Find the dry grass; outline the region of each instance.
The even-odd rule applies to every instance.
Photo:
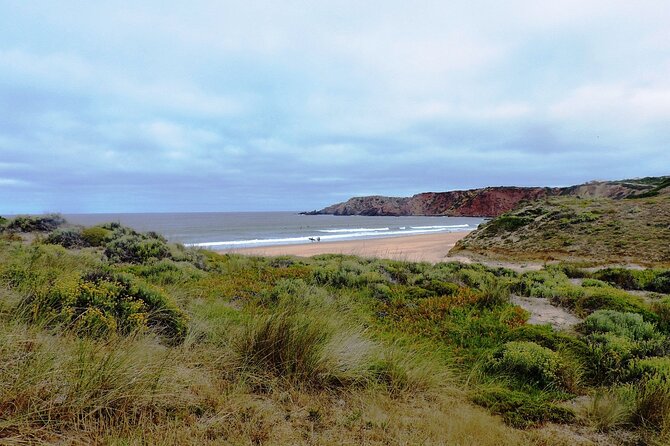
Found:
[[[556,198],[530,203],[494,220],[471,233],[457,244],[451,253],[466,254],[484,258],[494,258],[521,261],[531,260],[538,261],[562,260],[575,261],[594,261],[602,263],[635,263],[643,265],[670,265],[670,224],[670,192],[655,197],[625,200],[599,199],[579,199],[571,197]]]

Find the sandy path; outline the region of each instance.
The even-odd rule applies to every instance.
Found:
[[[549,324],[557,330],[568,330],[582,321],[573,314],[562,308],[554,305],[547,298],[538,298],[517,296],[512,295],[512,303],[521,307],[530,313],[529,324],[539,325],[544,324]]]
[[[467,231],[447,233],[430,234],[385,238],[331,242],[322,242],[306,244],[230,249],[218,252],[266,256],[292,255],[305,257],[328,253],[355,255],[365,257],[373,257],[411,261],[425,261],[433,263],[454,260],[446,258],[449,251],[455,244],[459,240],[466,236]]]

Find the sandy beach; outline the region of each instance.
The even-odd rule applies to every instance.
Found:
[[[412,261],[425,261],[433,263],[447,260],[446,256],[456,242],[466,236],[468,232],[457,232],[406,236],[400,237],[330,242],[321,242],[293,245],[268,246],[255,248],[243,248],[223,250],[219,253],[234,253],[252,255],[268,256],[291,255],[307,257],[327,253],[355,255],[365,257],[373,257]]]

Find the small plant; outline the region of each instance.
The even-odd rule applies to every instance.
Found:
[[[494,234],[498,234],[502,232],[512,232],[531,223],[534,219],[531,217],[524,217],[513,215],[503,215],[494,219],[483,227],[485,231]]]
[[[101,247],[110,239],[112,235],[112,231],[109,230],[100,226],[95,226],[86,228],[81,231],[81,238],[90,246]]]
[[[503,280],[497,279],[487,279],[479,286],[480,290],[481,296],[478,302],[482,307],[488,308],[492,308],[503,305],[508,303],[510,298],[510,290],[508,285]]]
[[[583,280],[582,285],[584,287],[595,287],[602,288],[610,286],[605,282],[597,279],[596,279],[587,278]]]
[[[644,379],[659,378],[670,381],[670,357],[649,357],[651,358],[638,359],[630,362],[628,373],[628,378],[633,380]]]
[[[517,428],[529,428],[545,422],[566,423],[573,421],[575,417],[574,410],[546,401],[539,397],[525,392],[496,387],[491,389],[483,389],[477,392],[473,398],[475,403],[487,408],[496,414],[500,414],[505,422]]]
[[[581,416],[596,430],[600,432],[605,432],[630,424],[635,406],[634,398],[631,398],[631,392],[627,392],[628,388],[620,388],[613,390],[599,390],[590,398],[586,404],[582,405],[579,411]]]
[[[658,430],[664,429],[670,420],[670,381],[658,376],[643,381],[637,386],[636,390],[635,409],[633,414],[635,422],[639,425]]]
[[[561,387],[560,377],[562,365],[558,354],[550,349],[541,346],[533,342],[521,341],[513,341],[505,344],[501,351],[496,354],[491,365],[496,369],[512,376],[520,378],[534,385],[542,387]]]

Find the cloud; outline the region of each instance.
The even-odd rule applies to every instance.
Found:
[[[375,194],[407,195],[423,191],[502,184],[563,185],[592,179],[667,174],[670,109],[670,48],[667,27],[670,11],[663,0],[569,0],[548,4],[529,1],[452,3],[433,0],[311,3],[303,0],[284,2],[220,2],[197,0],[186,5],[151,0],[144,2],[60,2],[56,4],[7,3],[0,23],[0,213],[52,210],[102,211],[312,209],[352,195]]]

